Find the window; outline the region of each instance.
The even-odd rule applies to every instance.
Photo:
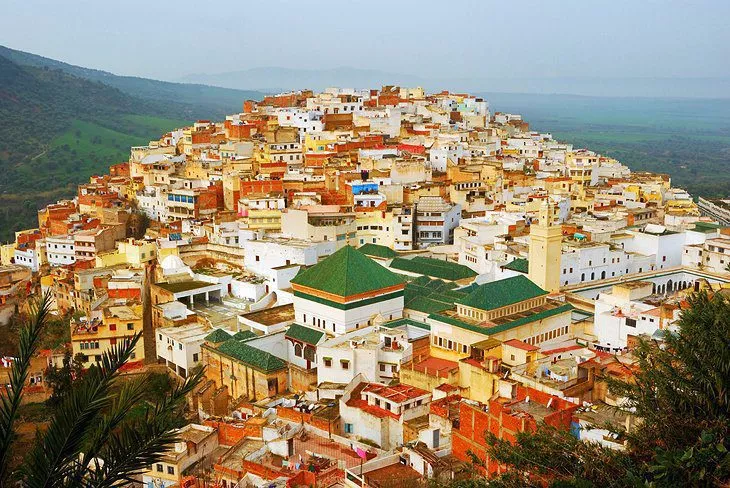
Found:
[[[173,466],[168,466],[167,469],[167,473],[171,475],[173,475],[175,474],[175,470]]]
[[[348,370],[349,368],[349,361],[347,360],[341,360],[341,366],[343,370]]]
[[[301,344],[296,343],[294,346],[294,355],[297,357],[302,357],[302,348]]]
[[[626,325],[630,327],[636,327],[636,321],[635,319],[627,318],[626,321]]]
[[[109,330],[112,331],[116,331],[116,324],[113,324],[113,323],[109,325]]]
[[[132,323],[127,323],[127,330],[132,331],[130,330],[134,330],[134,324]]]
[[[344,426],[344,430],[346,434],[352,434],[354,431],[354,424],[349,423],[345,423]]]
[[[179,350],[183,350],[183,346],[182,343],[179,343],[178,346]]]
[[[156,471],[159,472],[163,472],[163,465],[158,463],[157,465],[156,463]]]
[[[381,372],[385,372],[386,368],[384,363],[383,365],[382,362],[379,366],[379,368]]]
[[[198,362],[199,358],[199,354],[198,353],[194,353],[193,356],[193,362]]]
[[[255,261],[258,262],[260,261],[260,256],[256,255],[255,257]]]
[[[323,358],[323,359],[325,367],[331,367],[332,365],[332,358],[328,358],[327,357]]]

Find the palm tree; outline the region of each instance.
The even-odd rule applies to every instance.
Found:
[[[56,410],[48,428],[39,434],[21,469],[21,486],[31,488],[50,487],[113,487],[127,484],[162,458],[165,452],[178,440],[176,431],[186,396],[200,381],[203,375],[202,371],[190,376],[185,382],[176,386],[153,406],[147,405],[142,417],[129,415],[133,408],[142,404],[146,385],[145,376],[129,381],[120,381],[120,368],[130,357],[139,338],[139,333],[131,341],[115,346],[103,355],[99,365],[92,366],[87,373],[65,396]],[[40,336],[49,314],[50,296],[46,294],[32,305],[32,313],[28,324],[20,330],[19,355],[13,365],[7,392],[0,396],[0,484],[4,484],[8,474],[8,460],[14,437],[14,428],[31,359],[37,351]]]

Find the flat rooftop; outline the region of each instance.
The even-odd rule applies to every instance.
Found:
[[[166,283],[157,283],[156,285],[163,289],[172,293],[177,293],[184,292],[201,288],[212,286],[212,284],[207,282],[199,281],[182,281],[184,282]]]
[[[244,438],[241,442],[230,448],[217,464],[226,468],[239,471],[242,470],[242,460],[247,458],[252,454],[260,450],[265,446],[265,441],[258,439]]]
[[[244,314],[243,313],[242,317],[253,322],[267,326],[275,325],[280,323],[293,321],[295,317],[293,304],[287,304]]]
[[[183,342],[198,339],[202,341],[211,331],[205,325],[194,323],[196,324],[190,324],[177,327],[170,327],[162,328],[160,332],[163,332],[169,337],[179,342]]]
[[[575,411],[573,415],[578,418],[586,421],[597,427],[601,427],[610,424],[619,428],[624,427],[628,414],[604,403],[597,403],[590,406],[580,407]]]
[[[459,366],[457,362],[451,361],[444,359],[433,357],[429,357],[421,361],[412,365],[412,369],[420,373],[421,373],[442,378],[447,378],[451,372],[458,370]]]
[[[527,402],[523,401],[520,401],[507,405],[513,415],[519,416],[521,413],[528,414],[538,421],[542,421],[547,416],[555,412],[556,411],[538,402],[534,401]]]
[[[368,485],[382,487],[396,487],[404,483],[412,484],[414,481],[422,479],[422,476],[412,468],[403,464],[396,462],[396,463],[364,473],[364,477]]]
[[[415,387],[403,384],[390,386],[374,383],[370,383],[361,391],[364,393],[372,393],[383,398],[387,399],[396,403],[402,403],[429,394],[428,391]]]

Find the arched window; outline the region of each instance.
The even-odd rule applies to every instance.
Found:
[[[296,357],[302,357],[302,348],[301,344],[297,343],[294,346],[294,353]]]
[[[601,279],[605,279],[606,277],[606,271],[602,271],[601,275]]]

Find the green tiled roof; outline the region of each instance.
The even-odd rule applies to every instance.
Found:
[[[518,272],[526,274],[528,273],[529,263],[527,259],[523,258],[518,258],[503,266],[502,267],[503,269],[507,269]]]
[[[421,276],[406,285],[405,294],[405,308],[425,313],[434,313],[453,308],[455,302],[467,296],[462,290],[455,290],[456,283],[436,279],[430,279],[424,276]]]
[[[722,225],[706,222],[695,222],[693,231],[694,230],[698,232],[706,232],[704,233],[712,232],[723,227]]]
[[[286,362],[279,358],[265,351],[256,348],[242,341],[231,340],[223,343],[217,347],[217,350],[228,356],[263,372],[269,372],[279,370],[286,367]]]
[[[396,257],[397,253],[392,249],[388,247],[380,245],[368,243],[361,246],[358,250],[365,255],[389,259]]]
[[[466,297],[458,302],[464,305],[482,310],[491,310],[509,305],[547,294],[548,292],[537,286],[524,275],[520,275],[513,277],[480,285]]]
[[[571,311],[575,308],[569,304],[565,304],[558,307],[533,314],[508,322],[490,327],[485,327],[461,320],[455,317],[434,313],[428,316],[429,318],[438,321],[459,327],[471,331],[488,335],[493,335],[520,326],[567,312]]]
[[[418,256],[411,259],[399,258],[394,258],[390,265],[391,268],[420,274],[432,277],[454,281],[477,276],[477,273],[470,268],[466,266],[451,262]]]
[[[453,308],[453,302],[445,302],[434,298],[422,296],[416,296],[406,304],[405,308],[429,314],[446,310]]]
[[[232,335],[219,328],[218,328],[206,336],[204,340],[208,342],[215,343],[220,343],[224,342],[233,338]]]
[[[286,333],[286,337],[301,341],[313,345],[317,345],[321,338],[325,335],[324,332],[294,323],[289,328]]]
[[[235,333],[232,337],[233,339],[238,340],[244,340],[251,339],[257,337],[258,337],[254,332],[249,330],[244,330],[246,331],[239,331]]]
[[[403,278],[375,262],[351,246],[346,246],[317,264],[298,273],[291,283],[308,287],[343,297],[369,292],[405,283]]]

